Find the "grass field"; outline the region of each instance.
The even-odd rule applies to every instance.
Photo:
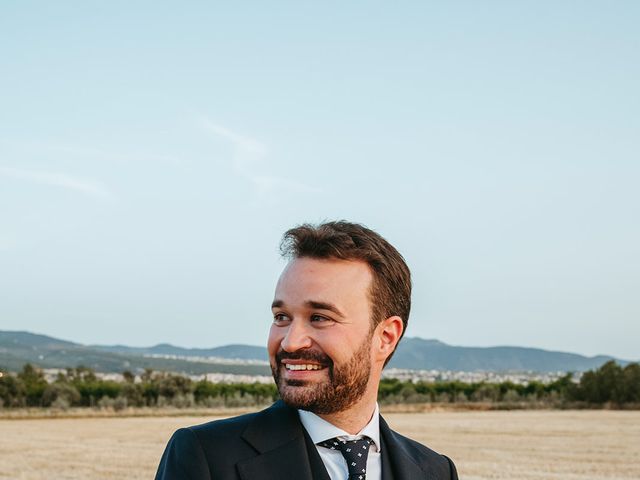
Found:
[[[461,479],[475,480],[496,479],[561,479],[565,480],[640,479],[640,411],[518,411],[446,412],[422,413],[387,413],[385,417],[393,428],[453,458],[457,465]],[[208,421],[212,417],[148,417],[16,419],[0,419],[0,479],[152,479],[167,439],[176,428]]]

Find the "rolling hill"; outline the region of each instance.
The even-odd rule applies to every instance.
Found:
[[[412,369],[414,365],[420,365],[425,369],[459,371],[492,371],[496,372],[513,371],[553,372],[560,371],[583,371],[596,368],[612,359],[624,364],[629,363],[605,355],[590,357],[570,353],[531,348],[507,346],[491,347],[465,347],[448,345],[437,340],[427,340],[419,338],[404,338],[389,364],[390,367]]]
[[[253,375],[269,375],[266,347],[239,344],[205,349],[183,348],[167,344],[145,347],[85,345],[27,332],[0,331],[0,368],[17,371],[25,363],[29,362],[44,368],[61,368],[82,365],[104,372],[120,372],[126,369],[136,371],[148,368],[192,374],[215,373],[229,373]],[[408,337],[402,341],[389,365],[394,368],[422,370],[477,371],[505,372],[510,371],[554,372],[559,371],[583,371],[596,368],[613,359],[624,365],[628,362],[604,355],[589,357],[571,353],[521,347],[504,346],[498,347],[465,347],[449,345],[439,341]]]
[[[255,375],[270,375],[270,368],[264,364],[254,364],[231,363],[213,359],[205,361],[188,355],[183,358],[173,358],[157,355],[175,355],[152,352],[138,353],[133,348],[130,352],[127,347],[114,347],[102,349],[27,332],[14,332],[0,331],[0,368],[15,371],[20,369],[26,363],[31,363],[42,368],[58,368],[75,367],[81,365],[89,367],[101,372],[121,372],[125,370],[140,371],[147,368],[191,374],[220,373]]]

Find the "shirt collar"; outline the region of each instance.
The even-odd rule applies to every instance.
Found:
[[[336,437],[351,440],[366,436],[372,439],[378,451],[380,451],[379,408],[377,402],[371,419],[367,425],[359,432],[354,436],[337,427],[311,412],[298,409],[299,418],[314,444]]]

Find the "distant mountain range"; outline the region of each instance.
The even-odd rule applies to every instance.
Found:
[[[267,351],[265,347],[235,344],[205,349],[176,347],[170,344],[163,343],[150,347],[132,347],[120,345],[109,346],[93,345],[87,347],[97,350],[122,354],[143,355],[168,355],[184,357],[207,357],[231,359],[244,360],[255,360],[268,361]]]
[[[518,371],[549,372],[566,371],[584,371],[596,368],[610,360],[615,360],[623,365],[630,362],[603,355],[588,357],[577,354],[532,348],[507,346],[489,347],[472,347],[452,346],[436,340],[428,340],[417,338],[404,338],[401,342],[388,366],[397,368],[412,369],[412,365],[420,365],[420,369],[426,369],[460,371],[491,371],[495,372]]]
[[[28,361],[43,368],[62,368],[83,365],[101,372],[121,372],[125,370],[140,371],[146,368],[192,374],[219,373],[254,375],[270,375],[266,348],[247,345],[230,345],[206,349],[193,349],[164,344],[148,347],[84,345],[28,332],[0,331],[0,368],[17,371]],[[523,347],[464,347],[448,345],[437,340],[427,340],[419,338],[404,338],[400,344],[388,367],[393,368],[427,370],[515,372],[531,371],[536,372],[583,371],[596,368],[610,360],[615,360],[623,365],[629,362],[608,356],[588,357],[576,354]]]
[[[103,347],[97,346],[88,346],[28,332],[0,331],[0,368],[16,371],[28,362],[43,368],[64,368],[82,365],[100,372],[120,372],[127,370],[138,372],[148,368],[197,375],[207,373],[221,373],[251,375],[270,375],[270,370],[267,364],[224,362],[225,357],[215,354],[203,356],[221,357],[217,359],[197,360],[201,357],[192,353],[183,355],[179,352],[190,350],[164,345],[144,349],[122,346]],[[247,352],[257,349],[261,351],[259,347],[247,347]],[[221,347],[221,352],[225,352],[227,347]]]

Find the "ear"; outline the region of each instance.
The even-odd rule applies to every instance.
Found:
[[[402,335],[404,328],[403,320],[398,316],[392,316],[379,323],[375,331],[376,347],[376,359],[384,363],[394,350]]]

